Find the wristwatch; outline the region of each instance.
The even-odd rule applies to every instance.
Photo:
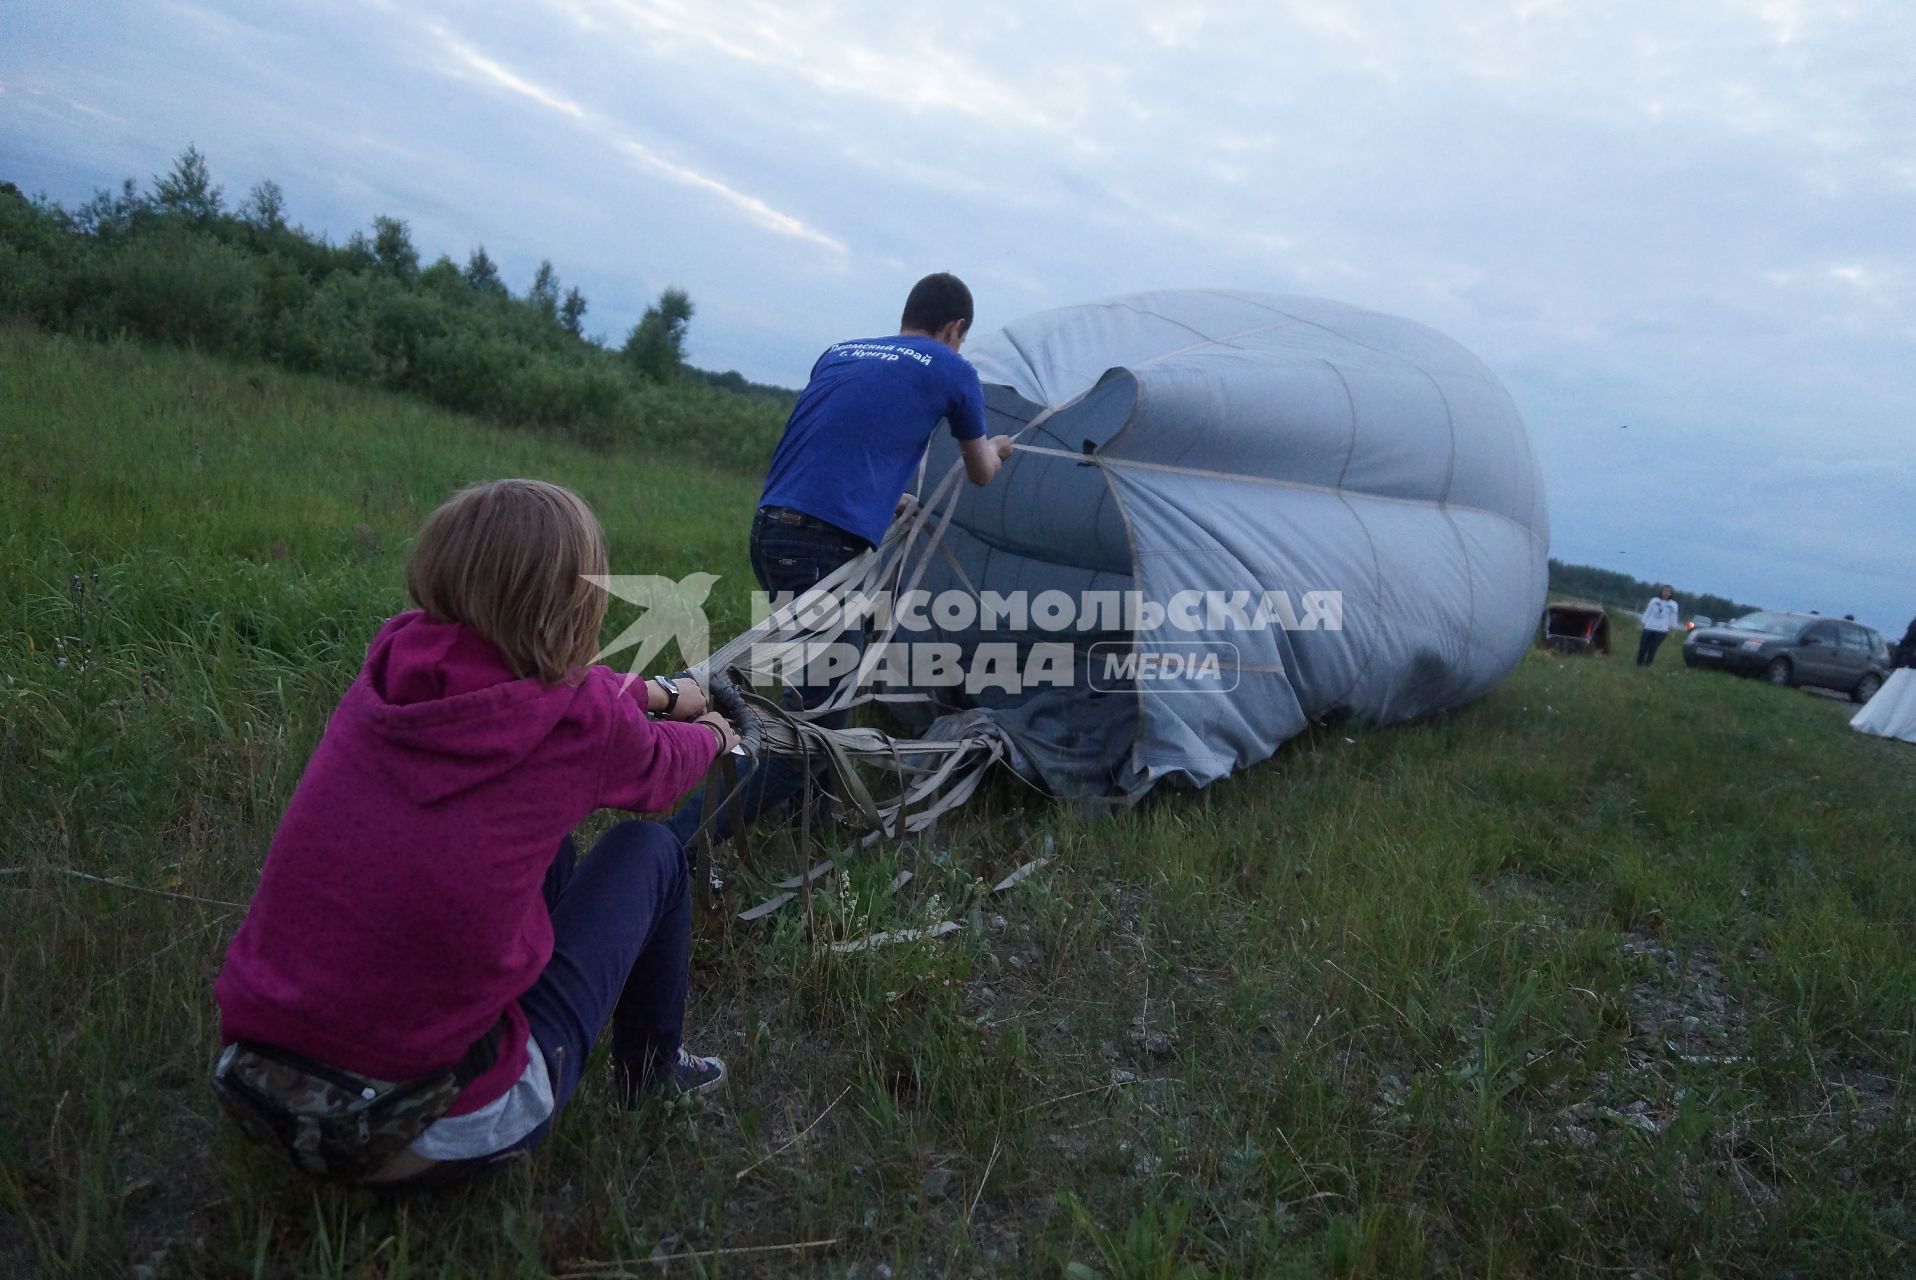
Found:
[[[660,714],[670,716],[675,707],[680,695],[678,682],[670,677],[656,676],[651,679],[667,694],[667,703]]]

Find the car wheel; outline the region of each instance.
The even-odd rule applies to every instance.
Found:
[[[1763,671],[1763,678],[1772,685],[1787,687],[1792,683],[1793,675],[1792,665],[1788,659],[1780,657],[1771,661]]]
[[[1859,682],[1850,695],[1853,701],[1860,704],[1868,702],[1880,688],[1882,681],[1875,673],[1868,673]]]

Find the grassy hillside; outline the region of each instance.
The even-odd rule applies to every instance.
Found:
[[[761,468],[792,400],[789,392],[683,366],[682,352],[695,306],[682,289],[667,289],[617,350],[584,335],[587,301],[576,287],[563,292],[551,262],[542,262],[528,290],[516,296],[481,245],[460,269],[447,256],[423,266],[405,220],[382,216],[340,246],[290,223],[278,185],[264,180],[237,208],[228,208],[203,155],[190,145],[144,193],[130,180],[72,209],[25,196],[11,183],[0,181],[0,323],[15,321],[78,337],[111,340],[129,337],[321,375],[343,383],[404,393],[442,408],[602,446],[670,443],[698,449],[708,462],[751,474]]]
[[[401,602],[402,555],[419,515],[463,481],[520,472],[576,486],[605,519],[619,571],[721,571],[719,633],[742,623],[749,480],[632,446],[612,453],[481,426],[401,400],[186,355],[92,346],[18,330],[0,332],[0,863],[0,1273],[74,1276],[773,1275],[1846,1275],[1909,1270],[1916,1141],[1909,1096],[1916,976],[1916,752],[1848,732],[1843,704],[1681,667],[1535,655],[1481,704],[1414,727],[1315,730],[1248,775],[1093,821],[1006,783],[917,847],[849,852],[849,875],[758,928],[701,921],[689,1039],[728,1058],[734,1081],[714,1106],[620,1115],[598,1070],[537,1158],[491,1185],[405,1204],[295,1181],[229,1133],[203,1080],[217,1043],[209,988],[285,797],[374,628]],[[843,956],[830,941],[938,913],[972,926],[945,941]],[[788,840],[767,836],[735,889],[741,901],[798,867]],[[1047,848],[1053,860],[1010,892],[985,887]]]

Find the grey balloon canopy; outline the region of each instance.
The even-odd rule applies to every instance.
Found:
[[[1065,629],[971,625],[897,637],[956,644],[970,656],[983,644],[1070,644],[1073,680],[1033,691],[924,689],[947,713],[927,730],[932,739],[995,731],[1011,743],[1013,764],[1053,791],[1075,797],[1134,798],[1166,779],[1199,787],[1267,757],[1311,721],[1341,710],[1380,725],[1434,713],[1481,696],[1525,654],[1547,589],[1548,527],[1540,475],[1523,423],[1509,395],[1481,362],[1441,333],[1405,320],[1319,299],[1192,289],[1147,293],[1040,313],[974,339],[965,349],[985,384],[990,431],[1014,433],[1021,448],[991,486],[962,488],[939,556],[928,561],[925,589],[1064,594],[1077,603],[1130,598],[1164,607],[1199,599],[1149,630],[1104,608],[1078,608]],[[1222,672],[1171,676],[1123,664],[1123,653],[1223,654]],[[1244,615],[1281,595],[1298,617],[1247,627]],[[926,474],[943,474],[956,459],[954,444],[936,437]]]

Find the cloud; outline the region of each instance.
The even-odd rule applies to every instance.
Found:
[[[578,104],[513,73],[500,64],[478,52],[437,24],[429,24],[428,28],[442,43],[445,49],[462,65],[494,84],[524,96],[543,106],[583,123],[590,121],[589,113]]]
[[[854,15],[831,3],[748,0],[721,9],[685,0],[547,0],[585,30],[600,32],[619,26],[653,41],[666,40],[691,56],[718,56],[759,72],[771,72],[832,95],[860,99],[917,115],[946,115],[975,120],[1007,131],[1067,133],[1085,114],[1071,75],[1022,83],[992,72],[934,28],[935,9],[903,11],[888,7]]]
[[[67,105],[73,111],[115,124],[124,125],[128,123],[125,119],[76,100],[69,100]]]
[[[718,197],[762,228],[843,254],[848,248],[842,240],[814,229],[796,217],[777,210],[763,200],[686,165],[669,161],[598,113],[511,70],[466,43],[435,22],[426,27],[459,66],[478,75],[482,80],[524,97],[585,127],[604,146],[674,181]]]
[[[620,139],[619,144],[626,154],[641,163],[682,183],[719,195],[764,227],[775,232],[808,241],[842,254],[849,250],[842,241],[814,230],[796,218],[772,208],[761,200],[735,190],[717,180],[659,157],[642,144],[630,139]]]
[[[233,36],[242,26],[228,15],[200,6],[170,0],[163,7],[169,12],[217,37],[225,38]]]

